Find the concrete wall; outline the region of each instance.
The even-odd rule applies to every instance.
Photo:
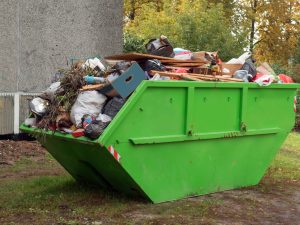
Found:
[[[45,89],[50,83],[50,77],[58,68],[67,68],[71,58],[86,58],[92,56],[103,56],[120,53],[122,48],[122,20],[123,0],[0,0],[0,92],[39,92]]]

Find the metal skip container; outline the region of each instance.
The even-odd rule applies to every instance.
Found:
[[[295,116],[294,107],[294,98],[299,84],[275,84],[265,87],[261,87],[254,83],[191,82],[185,81],[143,81],[99,138],[93,141],[84,137],[75,139],[71,135],[65,134],[48,132],[43,144],[50,153],[76,180],[92,183],[104,188],[112,189],[128,194],[142,196],[155,203],[173,200],[220,191],[253,185],[258,183],[294,125]],[[40,131],[22,125],[21,130],[30,133],[39,133]]]

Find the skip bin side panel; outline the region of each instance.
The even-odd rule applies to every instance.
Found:
[[[51,132],[46,132],[44,137],[39,139],[39,140],[56,160],[78,181],[90,183],[107,189],[118,190],[118,191],[132,195],[147,197],[137,184],[132,179],[130,176],[115,159],[105,147],[101,147],[97,142],[72,138],[70,135],[64,135],[57,133],[52,134]],[[41,132],[40,130],[36,130],[23,126],[20,128],[24,131],[32,134]]]
[[[257,184],[263,175],[270,162],[278,150],[282,140],[286,138],[285,134],[281,135],[262,135],[228,139],[224,140],[220,139],[203,140],[183,142],[177,142],[175,147],[173,143],[165,143],[150,145],[133,146],[129,143],[120,144],[120,147],[131,149],[133,153],[128,155],[134,163],[127,167],[128,171],[139,184],[152,201],[156,203],[209,193]]]
[[[224,132],[227,131],[240,131],[240,125],[241,121],[240,119],[241,107],[240,107],[242,92],[242,88],[195,88],[195,93],[192,104],[194,114],[191,122],[194,133]]]
[[[269,104],[282,106],[281,114],[288,116],[280,122],[275,120],[274,107],[264,107],[260,106],[263,114],[273,117],[268,123],[261,125],[253,120],[248,111],[255,112],[256,104],[248,101],[248,96],[253,97],[259,89],[252,85],[219,84],[199,85],[192,82],[187,83],[161,82],[156,83],[146,82],[143,87],[135,94],[115,122],[111,124],[102,140],[105,145],[111,144],[118,149],[122,157],[122,165],[149,197],[154,202],[159,202],[239,187],[257,184],[289,132],[294,118],[290,113],[292,103],[287,103],[287,97],[292,98],[296,88],[280,88],[274,85],[275,97],[284,95],[286,97],[275,98]],[[266,101],[271,98],[273,89],[268,86],[265,93],[260,93],[263,97],[261,101]],[[252,116],[257,116],[258,112]]]
[[[294,103],[294,96],[296,96],[296,89],[267,89],[249,88],[247,96],[247,105],[248,105],[246,117],[245,119],[248,127],[248,129],[263,129],[267,127],[279,127],[289,132],[294,125],[295,120]]]

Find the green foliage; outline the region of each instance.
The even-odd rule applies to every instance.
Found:
[[[129,46],[136,46],[136,44],[142,44],[142,41],[135,41],[138,40],[148,40],[152,38],[158,37],[163,34],[166,35],[174,47],[179,47],[194,51],[215,51],[219,50],[221,58],[224,60],[239,56],[244,50],[243,50],[247,43],[240,36],[233,34],[229,20],[226,16],[222,4],[213,4],[203,0],[195,0],[193,1],[183,0],[178,2],[172,1],[165,1],[161,11],[157,12],[156,4],[152,2],[141,5],[139,9],[136,12],[135,19],[127,23],[125,27],[125,34],[134,37],[134,41],[130,42],[134,44]],[[126,51],[131,48],[126,47]],[[133,49],[138,49],[137,46]],[[126,41],[128,37],[124,39]],[[128,41],[126,45],[128,47]]]
[[[144,48],[145,42],[145,40],[135,35],[128,32],[125,32],[123,38],[123,52],[127,53],[130,52],[140,52],[144,53],[145,51],[145,46]]]
[[[277,156],[273,161],[269,169],[269,175],[274,179],[279,181],[286,180],[299,180],[300,178],[300,172],[299,174],[300,166],[299,168],[300,162],[300,138],[299,134],[295,133],[291,133],[288,137],[281,149],[279,154]]]
[[[293,59],[293,63],[296,64],[300,64],[300,36],[299,34],[297,46],[295,50],[295,53]]]
[[[285,74],[293,78],[294,82],[300,83],[300,75],[298,71],[297,73],[297,66],[293,65],[288,66],[284,66],[277,64],[272,64],[271,66],[274,71],[277,75],[280,74]]]
[[[282,65],[276,64],[272,64],[271,66],[274,71],[277,75],[280,74],[292,75],[291,74],[292,70],[291,72],[290,69],[280,66]]]
[[[238,13],[235,14],[240,16],[241,21],[240,26],[246,31],[248,31],[249,45],[250,51],[253,47],[255,58],[260,62],[264,62],[281,64],[287,66],[292,58],[293,58],[294,50],[297,44],[297,35],[299,34],[300,26],[298,22],[300,18],[300,7],[299,0],[244,0],[242,1],[237,1]]]
[[[246,49],[252,49],[257,61],[281,64],[286,67],[292,58],[295,63],[300,63],[300,43],[296,49],[299,39],[300,21],[300,7],[299,0],[276,0],[272,1],[266,0],[245,0],[241,1],[231,0],[158,0],[154,1],[146,0],[125,0],[124,11],[124,16],[127,21],[125,25],[125,31],[130,34],[146,40],[160,36],[162,34],[166,35],[175,47],[180,47],[195,51],[203,50],[210,51],[220,50],[220,56],[225,61],[233,57],[237,57]]]

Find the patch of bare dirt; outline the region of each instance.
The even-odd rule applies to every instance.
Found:
[[[0,167],[4,165],[13,165],[19,160],[24,157],[28,157],[35,161],[41,160],[45,157],[46,151],[38,142],[34,141],[22,141],[4,140],[0,140]]]
[[[206,225],[258,225],[298,225],[300,220],[300,182],[287,185],[282,189],[276,185],[282,186],[283,183],[278,184],[274,183],[274,188],[269,192],[261,191],[265,189],[264,182],[257,186],[215,193],[177,201],[144,207],[129,211],[125,215],[126,218],[130,218],[136,224],[144,224],[171,225],[175,224]],[[202,202],[214,202],[209,206],[205,212],[201,212],[204,206]],[[156,210],[156,208],[160,208],[163,213]]]
[[[295,186],[286,187],[284,191],[278,191],[267,193],[263,193],[258,189],[249,189],[235,190],[219,193],[212,194],[211,197],[222,200],[222,204],[215,208],[213,212],[210,216],[214,217],[216,224],[243,224],[260,225],[258,224],[273,225],[279,224],[284,225],[297,225],[300,220],[300,210],[299,206],[300,200],[300,194],[299,185]]]
[[[60,168],[42,169],[31,169],[29,172],[28,170],[17,172],[19,173],[13,172],[0,173],[0,179],[3,179],[8,178],[6,179],[13,178],[25,178],[35,176],[56,176],[60,175],[64,172],[63,168],[59,167]]]

